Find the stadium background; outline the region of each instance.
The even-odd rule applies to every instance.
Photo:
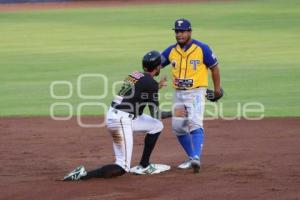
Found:
[[[299,99],[299,48],[300,44],[299,29],[299,13],[300,3],[296,0],[269,0],[213,1],[182,3],[172,3],[165,1],[161,3],[121,1],[72,2],[23,3],[18,4],[5,0],[0,0],[0,103],[0,129],[1,145],[0,190],[3,195],[0,199],[39,199],[66,198],[89,199],[104,198],[117,199],[122,197],[136,199],[149,197],[150,199],[196,197],[233,199],[238,197],[245,199],[296,199],[300,197],[296,186],[299,182],[299,152],[298,143],[300,106]],[[171,30],[175,18],[184,17],[192,21],[194,38],[205,41],[213,47],[219,59],[222,76],[222,81],[226,94],[220,103],[226,116],[235,116],[237,112],[237,105],[249,102],[261,102],[265,107],[265,119],[260,121],[234,120],[215,120],[206,122],[207,140],[204,156],[203,173],[196,177],[189,173],[176,170],[161,176],[143,178],[128,176],[106,182],[100,180],[76,185],[54,182],[75,165],[83,163],[90,167],[113,161],[110,138],[105,133],[105,129],[85,129],[78,126],[75,117],[67,121],[58,122],[49,118],[49,108],[55,102],[67,102],[71,104],[74,116],[79,105],[83,103],[94,102],[109,103],[112,97],[110,93],[105,99],[83,99],[78,96],[76,89],[78,76],[87,73],[100,73],[108,76],[110,84],[121,79],[130,71],[140,68],[140,58],[147,51],[153,49],[162,50],[170,44],[174,44],[174,36]],[[165,121],[166,128],[153,159],[175,165],[182,160],[183,153],[178,151],[176,142],[170,131],[170,121]],[[71,81],[74,93],[70,99],[54,100],[49,93],[52,81]],[[84,82],[83,90],[86,95],[96,95],[104,90],[102,84],[96,78]],[[102,119],[103,110],[91,106],[82,110],[83,118],[88,122],[96,122]],[[142,138],[137,136],[134,158],[138,159]],[[54,114],[64,116],[69,114],[67,107],[58,107]],[[55,94],[64,95],[69,92],[65,86],[56,87]],[[169,102],[163,95],[172,92],[170,83],[168,88],[162,91],[162,102]],[[156,194],[152,194],[148,185],[155,185]],[[101,186],[105,184],[110,189],[104,190]],[[164,69],[163,74],[169,74],[168,69]],[[133,184],[133,189],[125,184]],[[83,187],[86,191],[79,192]]]

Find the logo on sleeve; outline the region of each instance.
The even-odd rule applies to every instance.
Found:
[[[214,53],[211,54],[213,55],[211,55],[213,59],[216,59],[216,57]]]

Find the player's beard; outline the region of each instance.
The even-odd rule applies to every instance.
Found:
[[[160,68],[158,69],[157,70],[155,74],[155,76],[158,76],[160,73]]]
[[[191,40],[191,36],[190,36],[185,39],[187,40],[182,41],[176,38],[178,44],[183,47],[183,46],[187,45],[190,41]]]

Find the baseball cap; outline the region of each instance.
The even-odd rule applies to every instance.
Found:
[[[172,30],[191,30],[191,22],[190,24],[189,20],[183,18],[179,18],[181,19],[177,19],[175,22],[174,27]]]

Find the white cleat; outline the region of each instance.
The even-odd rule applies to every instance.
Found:
[[[192,160],[194,159],[190,158],[189,159],[185,161],[178,166],[179,169],[188,169],[192,168]]]
[[[76,168],[71,172],[65,176],[64,175],[63,181],[74,181],[78,180],[82,177],[87,175],[87,173],[84,167],[85,166],[80,166]]]
[[[157,174],[162,172],[170,170],[171,167],[169,165],[159,164],[150,164],[145,168],[144,168],[140,165],[134,167],[130,169],[130,172],[138,175],[145,175],[149,174],[149,175],[153,174]]]

